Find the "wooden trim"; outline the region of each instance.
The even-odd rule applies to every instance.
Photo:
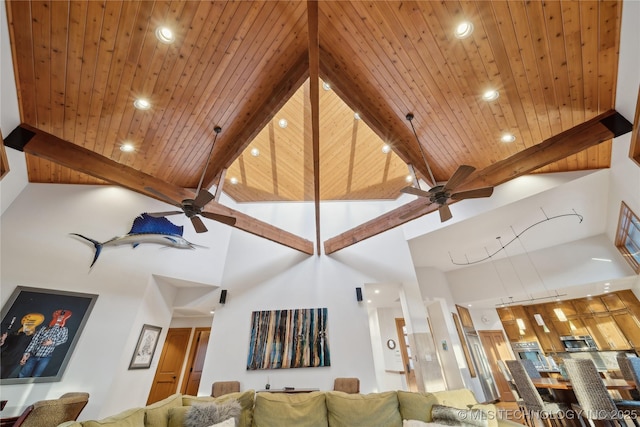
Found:
[[[640,168],[640,89],[639,87],[634,121],[631,139],[629,156]]]
[[[475,173],[457,190],[461,191],[481,187],[498,185],[536,170],[544,166],[582,151],[590,147],[597,145],[614,137],[615,133],[602,122],[619,114],[614,110],[610,110],[585,122],[518,153],[508,158],[493,164],[480,171]],[[325,254],[330,254],[415,219],[433,211],[437,210],[437,204],[425,205],[425,201],[419,198],[325,241],[324,246]],[[425,209],[418,209],[422,204]]]
[[[470,377],[476,377],[475,365],[473,363],[467,342],[462,329],[461,323],[456,313],[452,313],[452,315],[455,325],[465,358],[469,371]]]
[[[53,162],[153,198],[167,202],[148,190],[149,186],[173,200],[182,200],[186,198],[195,198],[193,192],[166,182],[88,150],[30,126],[23,123],[21,127],[35,133],[34,137],[24,145],[24,153],[46,159]],[[303,238],[249,216],[243,213],[217,203],[210,203],[205,211],[236,217],[236,222],[233,227],[272,241],[310,255],[314,253],[313,243]]]
[[[0,143],[0,180],[8,173],[10,169],[5,147],[4,143]],[[0,129],[0,141],[4,141],[3,137],[2,136],[2,132]]]

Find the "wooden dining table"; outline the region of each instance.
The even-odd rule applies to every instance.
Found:
[[[531,380],[536,388],[543,388],[557,390],[572,390],[572,383],[568,380],[553,378],[536,378]],[[631,390],[636,388],[635,383],[624,379],[601,379],[608,390],[619,390],[617,391]]]

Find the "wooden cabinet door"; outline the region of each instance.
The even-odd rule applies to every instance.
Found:
[[[554,326],[551,317],[546,310],[544,304],[526,306],[525,308],[539,343],[544,352],[555,352],[564,351],[564,347]],[[535,315],[539,315],[545,325],[539,325]]]
[[[640,347],[640,326],[636,318],[631,314],[627,312],[621,312],[623,313],[614,314],[612,315],[614,319],[620,330],[624,332],[624,335],[629,344],[630,347],[635,348]]]
[[[604,336],[608,343],[610,350],[625,350],[630,349],[629,343],[611,315],[600,315],[595,317],[598,328]]]
[[[599,351],[610,350],[611,348],[607,338],[601,331],[598,326],[595,316],[583,316],[582,320],[586,327],[590,335],[595,341]]]
[[[512,322],[505,322],[503,323],[503,327],[508,338],[510,342],[517,342],[521,341],[520,331],[518,326],[515,321],[510,321]]]
[[[602,295],[600,298],[606,306],[608,311],[613,311],[622,310],[626,308],[626,307],[619,295],[615,293],[608,293],[610,294]]]
[[[496,309],[499,317],[502,322],[511,321],[515,321],[515,317],[512,312],[510,307],[500,307]]]

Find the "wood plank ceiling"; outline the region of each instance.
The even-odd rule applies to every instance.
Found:
[[[237,202],[268,201],[395,199],[406,184],[409,163],[425,181],[431,181],[405,114],[412,112],[418,136],[436,180],[445,182],[461,164],[470,164],[479,172],[614,108],[622,2],[618,1],[323,1],[315,3],[300,1],[22,1],[6,1],[22,123],[177,188],[196,188],[209,154],[216,125],[221,127],[204,182],[208,188],[224,177],[223,191]],[[144,184],[67,167],[63,158],[26,155],[30,182],[81,184],[116,183],[149,195]],[[610,167],[611,137],[605,133],[584,146],[590,147],[559,159],[545,157],[533,166],[536,172],[572,171]],[[154,34],[161,24],[170,27],[176,35],[175,43],[161,43]],[[318,175],[314,169],[313,107],[318,107]],[[453,32],[463,19],[473,23],[473,34],[459,40]],[[139,97],[149,100],[152,108],[138,111],[133,103]],[[481,95],[490,88],[499,91],[498,99],[485,102]],[[135,145],[131,154],[119,150],[124,141]],[[505,132],[515,135],[514,143],[500,142]],[[320,85],[317,103],[312,100],[313,85]],[[317,47],[309,30],[317,25]],[[401,224],[385,220],[383,228]],[[351,237],[352,243],[368,236]],[[385,143],[392,151],[382,153]]]

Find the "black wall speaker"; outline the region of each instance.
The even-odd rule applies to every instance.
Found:
[[[363,290],[359,287],[356,287],[356,293],[357,301],[360,302],[363,300],[362,291]]]
[[[227,292],[228,291],[224,289],[222,291],[221,289],[220,299],[219,301],[221,305],[226,303]]]

